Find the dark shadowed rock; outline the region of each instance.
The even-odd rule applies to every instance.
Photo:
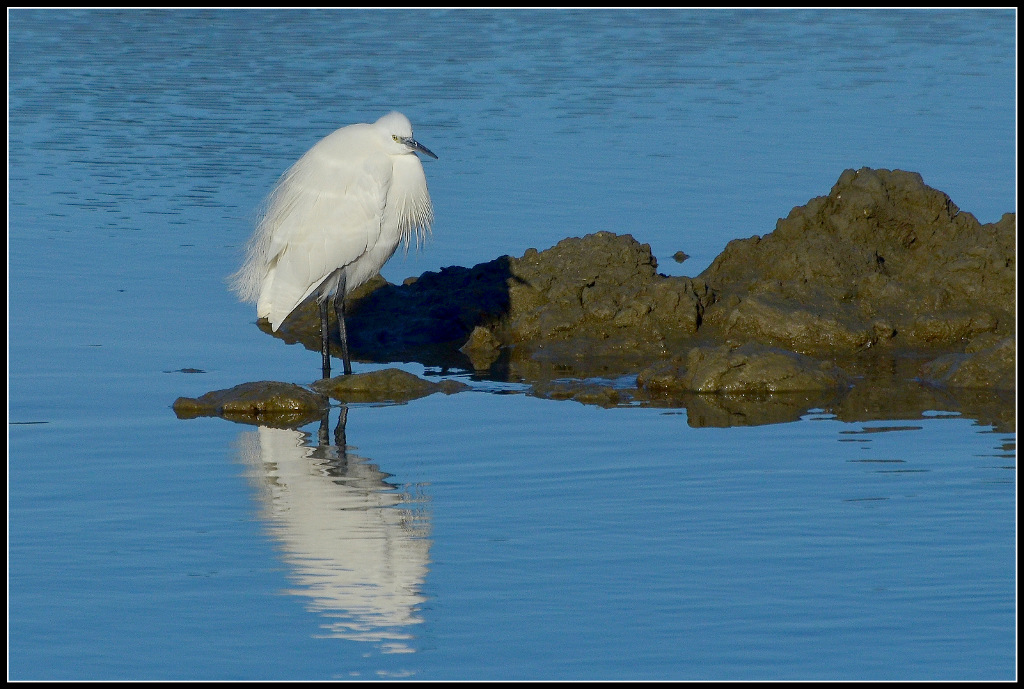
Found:
[[[446,380],[436,383],[423,379],[399,369],[391,368],[359,374],[343,375],[315,382],[311,385],[317,391],[344,402],[405,402],[439,392],[451,394],[469,389],[467,385],[458,381]]]
[[[269,381],[243,383],[230,389],[209,392],[198,398],[178,398],[172,406],[177,416],[184,419],[202,416],[218,416],[238,422],[292,428],[320,419],[329,406],[327,398],[294,384]]]

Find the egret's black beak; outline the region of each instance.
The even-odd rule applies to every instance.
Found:
[[[438,159],[438,156],[421,144],[412,138],[403,138],[402,141],[405,145],[409,147],[414,151],[418,151],[435,159]]]

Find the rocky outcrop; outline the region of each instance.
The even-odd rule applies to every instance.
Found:
[[[693,422],[730,425],[796,418],[808,408],[829,408],[840,418],[900,418],[936,408],[977,409],[1003,427],[1013,426],[1015,414],[1004,407],[1016,386],[1016,220],[1012,212],[993,224],[982,224],[912,172],[864,169],[844,171],[829,193],[792,210],[770,233],[733,241],[697,278],[662,276],[649,247],[630,236],[603,232],[563,240],[543,252],[531,249],[519,258],[504,256],[469,268],[450,267],[393,285],[377,277],[348,298],[348,331],[353,359],[374,362],[415,361],[442,369],[471,371],[478,377],[529,383],[534,395],[606,406],[637,403],[687,406]],[[394,373],[323,381],[314,388],[344,401],[399,400],[433,391]],[[311,301],[295,311],[274,335],[319,351],[319,315]],[[179,414],[219,408],[226,415],[234,410],[215,399],[175,403]]]
[[[926,186],[917,173],[865,169],[845,171],[829,194],[793,209],[771,234],[733,241],[698,278],[659,275],[650,247],[630,236],[605,232],[565,239],[546,251],[529,250],[520,258],[505,256],[470,268],[450,267],[393,286],[380,280],[349,300],[349,335],[353,356],[376,361],[415,360],[426,364],[461,368],[500,378],[529,361],[573,376],[626,375],[655,367],[667,367],[697,346],[757,344],[827,360],[843,357],[888,357],[897,352],[964,354],[977,338],[1000,341],[1015,334],[1015,215],[1007,214],[998,223],[982,225],[970,214],[959,210],[946,194]],[[987,385],[1005,385],[1016,362],[1014,350],[967,380],[966,374],[931,376],[937,385],[985,385],[984,373],[991,372]],[[310,349],[318,346],[319,323],[314,306],[308,305],[282,327],[282,337],[302,340]],[[701,388],[728,389],[732,382],[704,380]]]

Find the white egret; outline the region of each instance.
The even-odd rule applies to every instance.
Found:
[[[416,151],[437,159],[436,155],[414,139],[410,122],[403,114],[393,111],[371,124],[355,124],[339,129],[318,142],[284,174],[266,200],[265,210],[247,247],[244,265],[231,278],[232,288],[243,301],[256,301],[258,317],[266,317],[275,332],[288,315],[314,291],[320,307],[323,378],[331,377],[327,300],[333,296],[345,374],[351,373],[344,313],[345,295],[375,276],[403,241],[407,246],[413,236],[420,240],[431,228],[433,212],[422,165]]]

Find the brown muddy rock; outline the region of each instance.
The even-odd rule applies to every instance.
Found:
[[[878,346],[914,349],[962,349],[969,340],[984,332],[1006,337],[1015,331],[1015,214],[1006,214],[998,223],[983,225],[969,213],[961,212],[946,194],[926,186],[917,173],[866,169],[845,171],[827,197],[817,197],[779,221],[771,234],[732,241],[701,276],[716,292],[719,300],[704,312],[704,335],[752,339],[807,353],[841,354]]]
[[[510,264],[513,279],[509,283],[509,313],[492,329],[503,343],[512,344],[563,341],[585,338],[604,342],[609,351],[631,347],[659,347],[665,339],[694,336],[699,326],[705,287],[689,279],[665,277],[657,273],[657,264],[647,244],[641,244],[628,235],[600,232],[581,238],[567,238],[546,251],[528,250],[521,259],[513,259]]]
[[[342,375],[312,383],[314,390],[344,402],[405,402],[439,392],[450,395],[470,388],[459,381],[447,380],[435,383],[398,369],[390,368],[381,370],[358,374]]]
[[[976,343],[964,353],[953,353],[944,355],[924,364],[920,370],[921,379],[931,385],[953,388],[978,389],[1013,390],[1016,386],[1016,347],[1015,338],[1007,337],[987,347],[979,347]],[[977,338],[982,341],[990,338]]]
[[[819,361],[797,353],[752,343],[742,345],[700,346],[690,349],[686,356],[642,370],[637,379],[637,387],[652,392],[677,393],[681,392],[762,393],[783,393],[845,389],[850,383],[850,377],[833,363]]]
[[[230,389],[209,392],[198,398],[179,397],[172,406],[178,418],[189,419],[204,416],[217,416],[238,422],[288,428],[296,428],[321,418],[329,407],[327,398],[294,384],[270,381],[243,383]]]

